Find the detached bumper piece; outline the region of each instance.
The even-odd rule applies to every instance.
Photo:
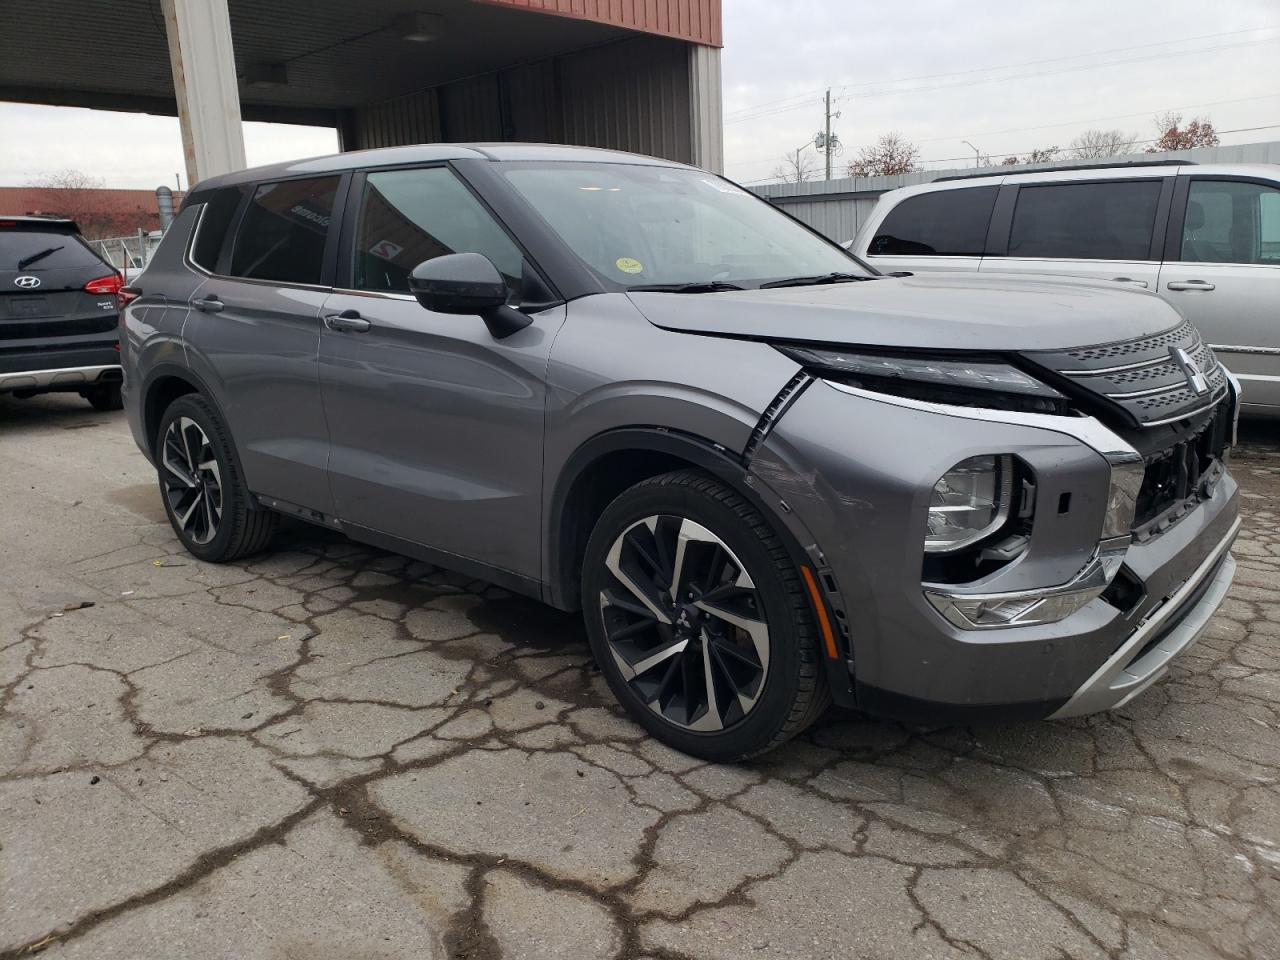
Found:
[[[1124,706],[1164,674],[1171,660],[1191,647],[1199,638],[1225,597],[1233,579],[1236,565],[1229,552],[1242,523],[1237,519],[1229,532],[1193,574],[1143,621],[1120,647],[1076,692],[1067,703],[1053,714],[1052,718],[1079,716]]]

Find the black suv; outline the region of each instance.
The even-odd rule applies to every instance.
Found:
[[[121,374],[117,325],[122,277],[83,241],[76,223],[67,219],[24,216],[0,216],[0,392],[23,397],[54,391],[77,392],[101,411],[121,408]]]

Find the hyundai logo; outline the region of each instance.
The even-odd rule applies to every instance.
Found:
[[[40,278],[32,275],[25,275],[17,277],[14,281],[15,285],[21,288],[28,289],[32,289],[40,286],[41,282]]]
[[[1170,353],[1172,358],[1181,369],[1188,382],[1189,387],[1196,396],[1203,396],[1209,392],[1209,384],[1204,374],[1194,360],[1185,349],[1178,347],[1170,347]]]

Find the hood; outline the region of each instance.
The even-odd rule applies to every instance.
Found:
[[[629,293],[630,299],[650,322],[664,329],[705,335],[894,348],[1007,352],[1069,348],[1138,338],[1176,326],[1182,319],[1176,310],[1156,295],[1106,282],[1057,277],[987,276],[957,273],[932,274],[818,286],[705,294]]]

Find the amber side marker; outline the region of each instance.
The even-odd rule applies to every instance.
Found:
[[[820,628],[828,657],[832,659],[838,659],[839,655],[832,626],[826,608],[819,591],[817,582],[813,572],[808,566],[802,565],[800,568],[812,601],[817,613]]]

